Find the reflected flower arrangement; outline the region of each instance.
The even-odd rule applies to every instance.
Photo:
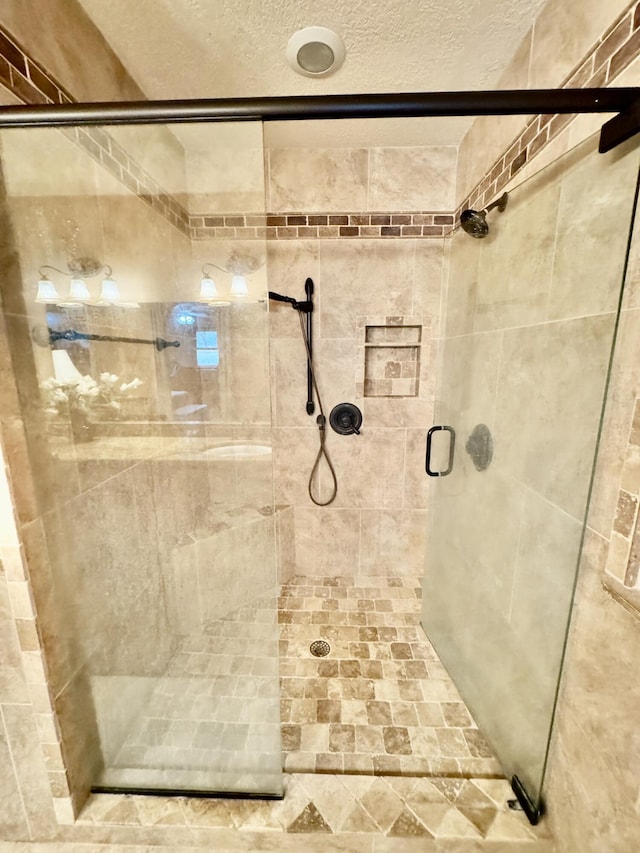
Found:
[[[68,412],[88,412],[98,408],[116,417],[122,409],[121,400],[144,383],[136,377],[128,382],[122,382],[117,375],[103,372],[96,381],[90,374],[74,379],[61,380],[51,377],[41,383],[40,387],[44,394],[45,412],[52,415],[58,415]]]

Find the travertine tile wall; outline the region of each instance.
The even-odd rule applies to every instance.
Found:
[[[624,823],[618,838],[610,837],[608,850],[630,850],[633,804],[638,798],[630,772],[634,763],[630,760],[631,712],[622,707],[616,732],[604,728],[601,721],[619,707],[620,684],[633,684],[638,632],[636,623],[611,599],[602,598],[597,571],[584,577],[591,582],[590,595],[579,594],[573,656],[570,662],[560,718],[560,745],[554,750],[549,799],[558,804],[557,833],[567,853],[580,849],[600,851],[593,827],[593,810],[599,814],[598,828],[619,829],[610,816],[616,812]],[[7,820],[6,838],[53,838],[57,832],[45,767],[56,773],[63,769],[55,747],[58,737],[43,688],[42,671],[31,669],[23,652],[22,672],[17,664],[18,626],[23,651],[37,650],[34,619],[21,566],[15,561],[20,549],[8,524],[2,540],[5,577],[13,571],[12,618],[0,623],[10,651],[3,659],[0,701],[3,728],[0,747],[7,772],[2,772],[2,814]],[[437,241],[408,241],[413,271],[411,300],[398,292],[395,240],[374,241],[383,234],[361,232],[331,246],[330,241],[315,241],[316,233],[277,234],[272,236],[293,238],[289,241],[270,244],[276,275],[270,285],[276,289],[292,288],[310,274],[323,283],[325,266],[334,271],[322,311],[327,313],[328,326],[320,318],[320,330],[325,326],[319,348],[335,352],[347,354],[345,376],[350,373],[349,353],[352,341],[338,318],[332,317],[331,298],[342,292],[344,273],[356,270],[356,280],[364,281],[368,267],[366,257],[372,248],[391,283],[392,300],[405,312],[427,316],[434,310],[435,285],[425,304],[419,304],[424,294],[418,284],[430,269],[430,280],[438,279],[444,254]],[[32,45],[44,68],[54,71],[57,78],[78,100],[136,98],[141,95],[77,5],[54,0],[32,15],[24,2],[10,0],[3,9],[3,21],[24,45]],[[623,12],[627,4],[617,2],[616,8],[593,1],[576,9],[573,4],[552,0],[545,8],[535,28],[515,54],[511,69],[504,76],[504,86],[541,85],[540,75],[550,70],[565,77],[582,63],[590,45],[607,40],[617,11]],[[522,124],[522,119],[486,120],[478,121],[462,147],[457,201],[462,200],[512,143]],[[414,524],[412,502],[422,503],[421,483],[414,480],[415,465],[406,468],[403,488],[410,496],[402,513],[373,511],[359,504],[349,513],[342,509],[342,524],[351,538],[346,559],[354,557],[353,530],[375,531],[378,542],[391,542],[384,526],[397,527],[404,518],[408,533],[422,531],[422,522]],[[639,336],[634,333],[634,306],[623,318],[622,345],[619,349],[620,368],[608,416],[612,440],[619,434],[619,423],[630,423],[631,409],[639,390],[634,386],[633,358],[624,352]],[[621,452],[606,448],[622,447],[627,438],[625,429],[622,442],[610,441],[601,456],[601,474],[599,490],[605,521],[596,537],[596,546],[589,551],[599,557],[598,564],[603,566],[611,524],[607,527],[607,511],[614,507],[617,484],[612,491],[608,485],[621,464]],[[370,399],[365,410],[366,422],[376,421],[391,430],[405,429],[405,449],[418,460],[422,453],[423,432],[405,426],[405,407],[380,408]],[[281,373],[290,363],[285,350],[296,347],[295,317],[283,308],[274,312],[274,358]],[[33,100],[41,100],[30,87],[39,73],[29,70],[14,82],[13,71],[4,65],[4,82],[14,84]],[[451,227],[449,218],[445,222],[354,222],[353,227],[416,226]],[[300,437],[300,427],[287,425],[286,418],[281,424],[287,454],[296,446],[290,439]],[[371,294],[355,301],[348,316],[369,316]],[[58,818],[63,821],[71,816],[64,797],[56,799]],[[608,767],[604,767],[592,744],[604,741]],[[364,215],[350,202],[333,215]],[[43,12],[50,31],[64,34],[57,38],[42,39]],[[333,568],[343,554],[325,553],[321,562]],[[389,198],[401,196],[402,188],[386,185],[383,190]],[[347,379],[340,379],[341,396],[346,396],[355,386]],[[603,707],[593,708],[585,697],[593,697],[595,688]],[[317,227],[325,224],[292,222],[291,227]],[[23,482],[12,481],[15,496],[24,489]],[[16,102],[16,97],[5,91],[1,98],[7,103]],[[304,364],[300,345],[294,359],[296,364]],[[328,539],[326,524],[317,524],[323,539]],[[346,455],[353,447],[349,437],[342,446]],[[352,226],[350,220],[333,223],[336,228]],[[590,669],[592,659],[599,659],[596,676]],[[545,77],[544,85],[557,85],[562,81]],[[39,747],[36,723],[46,743]],[[19,499],[19,506],[28,506],[28,494]],[[378,434],[379,448],[385,448],[384,435]],[[634,41],[632,37],[626,50],[634,54]],[[586,643],[590,655],[577,652]],[[380,187],[371,188],[370,203]],[[13,444],[14,454],[20,454],[20,444]],[[285,491],[295,487],[283,479]],[[104,57],[96,68],[95,54]],[[439,212],[450,217],[451,207]],[[377,266],[372,272],[382,282]],[[602,655],[608,646],[611,652],[605,659]],[[309,447],[304,463],[313,455]],[[613,795],[620,811],[614,812]],[[418,547],[417,539],[407,556]],[[335,335],[325,335],[333,327]],[[406,213],[395,208],[396,215]],[[615,665],[616,677],[610,677]],[[23,674],[27,665],[27,682]]]
[[[440,293],[445,249],[443,240],[299,240],[268,243],[271,288],[303,299],[305,279],[309,276],[317,283],[315,325],[315,368],[326,415],[340,402],[354,402],[363,412],[362,435],[341,436],[329,429],[326,445],[337,472],[338,496],[328,508],[313,507],[306,488],[318,449],[318,432],[314,418],[306,415],[306,376],[305,353],[297,317],[288,306],[274,306],[271,315],[272,387],[274,406],[274,443],[277,502],[294,506],[297,568],[300,573],[344,575],[422,573],[426,532],[426,486],[424,472],[424,437],[432,419],[435,370],[433,339],[438,327]],[[417,316],[421,325],[421,380],[418,396],[394,397],[364,396],[364,326],[388,318],[391,324]],[[329,495],[328,471],[323,460],[314,492],[323,500]]]

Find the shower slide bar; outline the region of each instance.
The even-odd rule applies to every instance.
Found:
[[[0,108],[0,128],[19,127],[59,127],[75,125],[113,125],[143,123],[164,123],[255,120],[274,121],[363,118],[437,117],[450,116],[618,113],[603,125],[600,140],[600,152],[607,152],[640,131],[640,87],[613,88],[483,91],[313,96],[89,103],[20,105]]]
[[[315,410],[315,406],[313,398],[313,372],[311,366],[312,362],[313,344],[312,325],[314,284],[312,278],[307,278],[305,282],[305,293],[307,297],[305,301],[299,301],[291,297],[282,295],[272,291],[267,292],[270,300],[291,304],[294,309],[299,311],[305,315],[306,324],[306,328],[305,332],[306,336],[307,360],[307,394],[306,411],[308,415],[312,415]]]

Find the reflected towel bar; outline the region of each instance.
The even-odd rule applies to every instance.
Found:
[[[42,346],[50,345],[60,340],[71,341],[81,340],[94,341],[103,341],[154,345],[159,352],[168,347],[180,347],[180,341],[168,341],[159,337],[152,339],[132,338],[126,337],[83,333],[72,329],[58,332],[49,328],[36,327],[33,331],[32,336],[35,342]]]

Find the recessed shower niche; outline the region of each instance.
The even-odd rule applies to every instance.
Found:
[[[364,397],[417,397],[419,392],[422,331],[422,323],[415,323],[416,318],[387,317],[382,323],[373,323],[365,325],[364,356]]]

